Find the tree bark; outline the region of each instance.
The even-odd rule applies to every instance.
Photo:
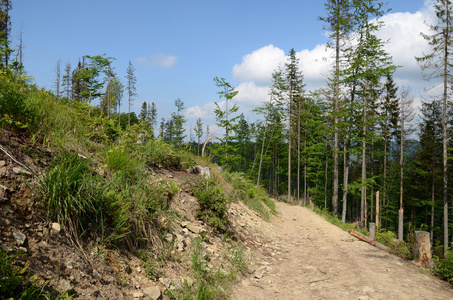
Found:
[[[430,268],[433,267],[430,243],[429,232],[423,231],[415,231],[415,241],[414,258],[415,262],[419,264],[421,266]]]

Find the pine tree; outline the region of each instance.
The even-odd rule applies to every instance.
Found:
[[[55,86],[55,95],[58,100],[60,97],[61,76],[61,59],[59,59],[56,64],[55,75],[56,75]]]
[[[72,88],[71,84],[72,80],[71,73],[71,64],[68,62],[65,66],[62,85],[63,89],[63,94],[65,95],[67,99],[71,99],[71,88]]]
[[[135,84],[136,84],[136,78],[134,74],[135,70],[130,60],[129,63],[126,73],[126,76],[125,76],[127,80],[126,87],[128,98],[128,112],[129,116],[128,121],[128,126],[132,125],[131,124],[130,119],[130,115],[131,103],[132,103],[135,96],[137,96]]]
[[[184,106],[184,102],[179,98],[175,100],[174,104],[177,110],[177,111],[172,113],[171,116],[171,127],[170,129],[171,133],[171,137],[170,139],[171,143],[177,147],[181,147],[182,144],[186,136],[184,133],[186,129],[185,128],[185,124],[187,120],[185,118],[183,112],[185,108]]]
[[[79,61],[77,67],[72,72],[71,81],[72,79],[71,90],[71,99],[78,102],[86,101],[86,98],[83,96],[87,94],[87,83],[82,80],[80,75],[82,71],[86,68],[85,67],[81,61]]]
[[[217,87],[221,89],[218,93],[220,98],[223,98],[225,103],[225,109],[222,109],[218,103],[214,102],[216,106],[214,112],[216,116],[216,125],[224,130],[224,140],[222,145],[216,149],[216,153],[219,158],[221,165],[232,170],[236,167],[236,163],[238,159],[237,152],[237,145],[231,144],[238,138],[235,135],[238,128],[238,120],[241,115],[231,116],[238,112],[239,108],[236,103],[231,106],[231,102],[238,92],[223,78],[214,77],[214,81]]]
[[[197,155],[200,155],[199,151],[200,149],[200,142],[201,138],[203,135],[203,124],[201,118],[198,118],[194,127],[195,134],[197,138]]]
[[[427,41],[432,52],[416,58],[423,71],[430,71],[424,74],[426,80],[441,78],[442,82],[443,93],[442,98],[443,108],[442,117],[443,139],[443,225],[444,237],[443,241],[444,249],[444,254],[446,254],[449,247],[448,238],[448,178],[447,159],[448,155],[447,146],[447,102],[449,98],[449,92],[453,78],[453,54],[451,50],[453,42],[453,3],[449,0],[437,0],[433,3],[437,18],[437,24],[430,26],[431,35],[421,33],[422,37]]]
[[[10,43],[11,35],[10,37],[11,27],[11,22],[10,11],[12,8],[12,4],[10,0],[0,0],[0,69],[6,70],[9,65],[9,60],[10,56],[13,51],[10,47]]]
[[[297,199],[299,199],[300,193],[299,187],[300,181],[300,140],[301,136],[300,131],[301,127],[300,118],[302,106],[304,90],[303,76],[301,71],[299,69],[299,59],[295,56],[297,55],[293,47],[288,54],[288,61],[285,65],[286,71],[285,75],[287,91],[288,119],[288,201],[291,201],[291,185],[292,181],[291,177],[292,173],[292,161],[293,147],[297,147],[296,153],[297,155]]]
[[[352,4],[350,0],[327,0],[325,6],[328,13],[328,17],[321,17],[319,18],[327,24],[325,28],[330,34],[335,52],[335,65],[333,77],[333,86],[334,96],[332,97],[333,101],[333,108],[334,126],[333,130],[334,134],[333,143],[333,185],[332,206],[334,215],[338,215],[338,196],[339,174],[339,139],[340,95],[340,82],[342,46],[352,30],[352,16],[351,12]]]
[[[414,114],[412,105],[413,101],[413,96],[408,88],[404,88],[401,92],[400,103],[399,123],[400,133],[400,205],[398,217],[398,240],[403,241],[403,227],[404,217],[403,194],[404,172],[404,142],[405,136],[409,134],[410,132],[409,128],[407,128],[408,124],[413,120]]]
[[[391,141],[396,139],[398,134],[398,123],[400,110],[399,107],[399,100],[397,97],[397,93],[398,89],[395,84],[392,76],[388,74],[384,88],[384,92],[379,105],[381,119],[379,122],[381,134],[383,141],[384,152],[383,155],[383,176],[382,197],[384,205],[388,203],[388,160]]]
[[[423,102],[420,109],[421,113],[421,121],[419,125],[419,132],[420,150],[418,154],[418,160],[421,164],[421,169],[424,170],[424,182],[429,183],[431,187],[429,188],[431,201],[430,232],[432,243],[434,239],[435,213],[436,201],[438,191],[441,191],[442,185],[440,186],[436,183],[442,180],[442,114],[442,105],[441,101],[434,101],[430,103]]]
[[[139,118],[141,121],[145,121],[145,123],[148,117],[148,105],[146,101],[144,101],[142,105],[141,110],[139,114]]]
[[[149,123],[151,134],[151,138],[154,138],[154,130],[157,123],[157,110],[156,106],[154,102],[152,102],[151,105],[148,105],[148,115]]]

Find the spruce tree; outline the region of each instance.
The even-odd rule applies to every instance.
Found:
[[[326,23],[325,30],[330,33],[329,37],[331,38],[333,46],[335,50],[335,65],[333,73],[333,78],[332,82],[334,94],[332,98],[333,102],[333,136],[333,184],[332,207],[334,216],[338,214],[338,196],[339,174],[339,139],[340,105],[340,79],[342,52],[343,47],[352,29],[352,21],[353,17],[351,13],[352,3],[348,0],[327,0],[325,5],[328,15],[327,17],[320,17],[320,19]]]
[[[10,43],[11,35],[10,37],[11,29],[11,22],[10,11],[12,8],[12,4],[10,0],[0,0],[0,69],[6,70],[9,65],[9,60],[10,56],[13,51],[10,47]]]
[[[186,136],[185,134],[184,136],[185,129],[185,124],[187,120],[185,118],[183,112],[185,108],[184,106],[184,102],[179,98],[175,100],[174,104],[177,110],[177,111],[172,113],[171,116],[171,125],[170,129],[171,137],[170,139],[171,143],[177,147],[181,147],[182,144]]]
[[[297,200],[300,195],[299,185],[300,181],[300,152],[301,126],[300,119],[302,108],[304,89],[303,77],[302,73],[299,69],[299,59],[295,56],[297,55],[293,47],[288,54],[288,61],[285,65],[285,74],[287,98],[288,124],[288,201],[291,201],[291,187],[292,181],[291,177],[292,173],[292,163],[293,147],[296,148],[297,162]]]
[[[427,34],[421,33],[422,37],[427,41],[431,49],[431,52],[420,57],[415,57],[421,67],[426,80],[438,79],[442,80],[441,84],[443,89],[442,100],[442,120],[443,142],[443,229],[444,237],[443,241],[444,249],[444,254],[446,254],[449,247],[448,238],[448,172],[447,160],[448,158],[447,131],[447,102],[449,98],[449,92],[451,87],[451,83],[453,79],[453,53],[451,49],[453,41],[453,4],[451,0],[436,0],[434,3],[434,8],[438,22],[434,25],[430,25],[430,30],[433,34]]]
[[[126,71],[126,76],[125,76],[127,81],[126,83],[126,87],[128,98],[128,116],[129,114],[128,121],[128,126],[132,125],[131,124],[130,114],[131,104],[133,101],[135,96],[137,96],[135,84],[136,84],[135,69],[130,60],[129,63],[128,67]]]

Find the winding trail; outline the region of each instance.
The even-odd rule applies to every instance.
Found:
[[[266,225],[256,229],[268,240],[254,253],[254,273],[249,275],[235,286],[231,299],[237,300],[264,299],[419,299],[453,299],[453,290],[450,285],[430,275],[428,271],[419,268],[411,263],[358,240],[305,207],[297,206],[276,202],[277,209],[281,215]]]

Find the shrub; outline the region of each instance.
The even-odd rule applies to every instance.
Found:
[[[27,109],[25,100],[26,100],[25,94],[21,92],[24,88],[24,85],[19,82],[12,76],[5,74],[0,74],[0,123],[1,127],[13,124],[7,119],[13,120],[22,124],[26,124],[27,120],[30,116],[30,111]]]
[[[197,186],[194,191],[194,195],[197,197],[200,207],[197,213],[197,217],[205,222],[211,226],[216,230],[220,232],[225,232],[227,228],[229,222],[226,213],[228,208],[227,197],[221,187],[216,184],[213,180],[209,179],[204,179],[200,176]]]
[[[448,250],[444,259],[437,256],[434,256],[433,258],[435,266],[433,271],[436,275],[452,284],[453,284],[453,251]]]
[[[144,154],[145,160],[147,165],[154,167],[175,168],[179,168],[181,161],[181,157],[180,155],[173,146],[168,144],[161,140],[151,140],[145,145]]]

